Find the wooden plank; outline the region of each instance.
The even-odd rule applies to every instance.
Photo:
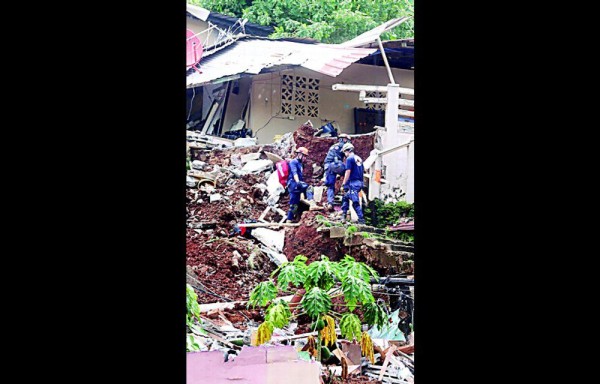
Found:
[[[207,329],[204,330],[207,332],[208,336],[226,345],[231,348],[240,350],[242,348],[241,347],[231,343],[225,339],[218,335]]]
[[[240,223],[239,222],[238,227],[254,228],[261,227],[271,227],[286,226],[293,227],[300,226],[300,223]]]
[[[237,301],[233,302],[219,302],[204,304],[199,304],[200,309],[200,313],[204,313],[214,309],[233,309],[236,304],[246,305],[248,301]],[[290,301],[294,295],[288,295],[290,296],[278,297],[276,298],[286,301]]]
[[[410,383],[408,381],[404,381],[400,379],[391,377],[389,376],[385,376],[383,381],[381,382],[384,383],[402,384],[406,384]],[[378,379],[378,376],[377,375],[370,372],[366,372],[365,374],[370,377],[377,379]]]
[[[204,126],[200,132],[201,135],[206,135],[206,132],[216,112],[219,105],[220,104],[215,101],[213,101],[205,121],[204,122]]]
[[[378,379],[380,381],[382,381],[382,379],[387,369],[387,367],[390,361],[390,357],[393,353],[396,348],[395,346],[391,346],[386,354],[386,358],[384,360]]]
[[[258,219],[259,221],[263,221],[263,220],[267,213],[270,209],[272,207],[268,206],[267,206],[262,213]]]

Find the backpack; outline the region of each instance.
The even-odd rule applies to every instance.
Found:
[[[278,161],[275,165],[280,184],[285,188],[286,187],[287,181],[289,174],[289,165],[287,160],[280,160],[282,161]]]

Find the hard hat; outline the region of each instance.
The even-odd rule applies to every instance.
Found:
[[[345,143],[342,148],[342,152],[346,152],[348,150],[352,150],[352,151],[354,150],[354,146],[349,142],[347,143]]]
[[[305,155],[308,155],[309,152],[307,148],[305,147],[301,147],[297,148],[295,152],[297,153],[301,153]]]
[[[344,133],[342,133],[338,135],[338,138],[345,138],[349,140],[351,140],[351,138],[348,134]]]

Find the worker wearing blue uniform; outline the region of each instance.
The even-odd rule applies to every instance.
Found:
[[[348,134],[343,133],[338,136],[339,140],[338,143],[333,144],[329,149],[324,162],[325,177],[325,181],[324,185],[327,186],[327,202],[329,210],[333,210],[333,205],[335,193],[335,183],[337,175],[343,175],[345,170],[344,164],[342,161],[344,157],[342,150],[343,145],[351,140]]]
[[[313,187],[304,182],[302,172],[303,169],[302,164],[303,160],[308,156],[308,149],[304,147],[299,147],[296,151],[297,157],[289,162],[289,174],[287,182],[287,187],[290,197],[289,203],[290,207],[287,214],[287,222],[291,222],[297,214],[301,193],[304,193],[306,198],[310,202],[311,208],[316,207],[313,197]]]
[[[349,201],[353,201],[353,207],[357,214],[359,224],[364,224],[365,222],[363,212],[360,203],[359,193],[363,187],[363,183],[364,167],[362,159],[358,155],[354,153],[354,146],[350,143],[346,143],[342,148],[342,152],[346,155],[345,172],[343,184],[344,195],[342,199],[342,209],[343,217],[345,218],[349,209]]]

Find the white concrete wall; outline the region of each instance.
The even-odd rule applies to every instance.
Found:
[[[398,191],[405,195],[402,199],[410,203],[414,203],[414,141],[409,146],[401,148],[382,157],[382,177],[388,182],[381,185],[381,197],[392,195],[398,195]],[[414,134],[402,132],[401,128],[397,127],[395,132],[384,132],[380,131],[382,138],[383,149],[399,144],[406,143],[414,139]],[[396,136],[391,140],[385,136],[390,134]],[[392,141],[398,144],[388,144]]]
[[[329,121],[335,121],[340,132],[355,133],[354,114],[354,108],[366,108],[366,103],[359,101],[359,92],[339,91],[332,91],[331,86],[338,83],[349,84],[378,85],[386,86],[390,81],[385,67],[380,67],[358,64],[353,64],[335,78],[312,71],[301,67],[276,73],[257,75],[252,78],[250,126],[256,134],[259,144],[271,143],[276,135],[281,135],[294,130],[310,119],[315,127],[319,127]],[[281,102],[281,75],[305,76],[320,79],[319,102],[319,118],[301,117],[289,118],[280,114]],[[414,72],[410,70],[392,69],[395,80],[401,87],[414,88]]]

